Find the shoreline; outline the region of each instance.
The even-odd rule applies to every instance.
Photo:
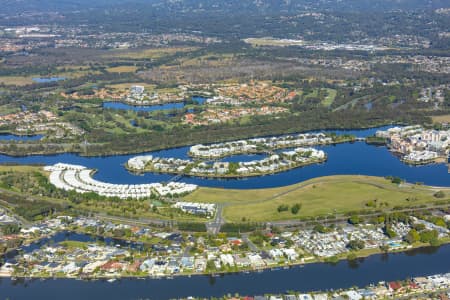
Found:
[[[187,173],[172,171],[163,171],[157,170],[150,168],[144,168],[144,170],[136,170],[129,168],[127,164],[124,166],[127,170],[133,173],[139,174],[152,173],[164,174],[177,175],[191,177],[203,178],[210,179],[243,179],[247,178],[256,177],[266,176],[288,171],[299,168],[315,164],[321,164],[327,161],[327,156],[326,158],[298,164],[291,167],[284,168],[278,169],[274,171],[262,173],[251,173],[239,175],[240,174],[210,174],[204,173],[206,174],[190,173],[192,172]]]
[[[443,156],[440,156],[429,160],[423,161],[415,161],[409,160],[402,158],[399,159],[404,163],[408,165],[415,166],[422,166],[434,164],[444,164],[448,163],[447,159]]]
[[[299,147],[315,147],[322,146],[335,145],[347,143],[353,143],[357,141],[357,137],[353,137],[349,138],[344,138],[341,140],[333,141],[331,142],[319,143],[312,145],[299,145],[287,146],[281,145],[283,146],[277,146],[269,149],[258,151],[259,150],[253,151],[241,152],[237,151],[235,152],[229,153],[219,156],[201,156],[193,155],[189,150],[187,153],[188,156],[195,159],[212,160],[216,160],[221,159],[232,156],[241,155],[252,155],[265,154],[272,151],[277,150],[287,149],[291,149]]]

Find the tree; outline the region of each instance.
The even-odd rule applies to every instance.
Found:
[[[397,235],[395,231],[389,226],[385,226],[384,231],[385,235],[392,239],[393,237],[394,239]]]
[[[1,227],[1,231],[6,235],[15,234],[19,233],[21,228],[20,227],[19,225],[15,224],[9,224]]]
[[[402,179],[398,177],[392,177],[391,182],[395,184],[398,184],[402,183]]]
[[[357,258],[356,254],[352,252],[353,253],[349,253],[347,256],[347,260],[352,261],[357,259]]]
[[[424,230],[426,228],[424,224],[420,223],[415,223],[414,225],[413,223],[413,228],[417,231],[419,232],[420,231]]]
[[[381,245],[380,248],[380,250],[384,252],[388,252],[389,248],[389,246],[387,245]]]
[[[284,204],[282,204],[278,206],[277,211],[280,213],[286,211],[290,210],[289,209],[289,206]]]
[[[291,213],[293,214],[297,214],[301,208],[301,204],[297,203],[298,204],[293,205],[291,209]]]
[[[404,239],[410,244],[412,244],[420,240],[420,235],[415,229],[411,229],[405,237]]]
[[[330,229],[321,224],[317,224],[313,227],[313,231],[321,233],[326,233],[330,231]]]
[[[386,219],[386,217],[382,215],[383,216],[378,216],[377,219],[377,223],[380,224],[384,223]]]
[[[443,191],[439,191],[435,193],[434,196],[434,197],[439,198],[443,198],[445,197],[445,193]]]
[[[420,233],[420,241],[424,243],[431,243],[429,244],[436,243],[438,240],[438,232],[435,230],[425,230]]]
[[[355,239],[357,240],[352,240],[347,244],[347,248],[348,248],[355,251],[363,249],[365,246],[365,245],[364,241]]]
[[[353,225],[356,225],[360,223],[361,222],[361,218],[357,215],[352,215],[348,220],[349,223]]]

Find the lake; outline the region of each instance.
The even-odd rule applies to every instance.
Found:
[[[119,102],[109,101],[103,103],[103,108],[113,109],[118,110],[130,110],[138,112],[141,111],[150,112],[154,111],[167,110],[171,110],[175,109],[179,110],[184,108],[187,104],[183,102],[169,103],[158,105],[146,105],[148,106],[130,105],[125,103]],[[205,103],[206,99],[207,98],[195,96],[191,98],[196,104],[201,105]]]
[[[142,243],[133,242],[129,242],[124,240],[85,234],[68,231],[61,231],[50,237],[43,238],[26,246],[21,246],[21,251],[24,253],[30,253],[50,243],[52,244],[59,243],[65,241],[92,242],[96,242],[96,241],[105,243],[107,245],[115,246],[119,245],[121,247],[137,249],[142,249]],[[13,259],[19,252],[15,250],[7,253],[6,257],[6,261]]]
[[[183,109],[185,105],[183,102],[171,103],[164,104],[160,105],[144,106],[135,106],[119,102],[104,102],[103,104],[103,108],[119,110],[132,110],[137,112],[142,111],[149,112],[163,110],[179,109]]]
[[[66,80],[66,77],[35,77],[37,78],[32,78],[33,81],[37,83],[48,83],[61,81]]]
[[[0,141],[32,141],[39,140],[44,136],[42,135],[23,135],[5,134],[0,134]]]
[[[329,159],[324,163],[307,166],[272,175],[242,179],[209,179],[194,177],[182,177],[179,181],[204,186],[243,189],[278,187],[293,184],[316,177],[332,175],[361,175],[384,176],[397,176],[409,182],[420,182],[429,185],[450,187],[450,175],[446,164],[434,164],[422,166],[411,166],[403,163],[384,147],[379,147],[360,142],[316,147],[325,151]],[[166,174],[147,173],[143,175],[138,175],[128,172],[123,165],[136,154],[98,157],[82,157],[75,154],[60,154],[48,156],[41,155],[21,157],[12,157],[5,155],[0,155],[0,163],[40,164],[54,164],[60,162],[83,165],[98,170],[93,177],[99,180],[114,183],[136,184],[154,182],[161,182],[170,180],[173,176]],[[187,159],[189,147],[170,149],[145,153],[163,157],[173,157]],[[360,137],[373,135],[377,128],[357,131],[335,131],[339,134],[354,134]],[[263,155],[241,155],[237,157],[240,161],[258,159],[262,159]],[[228,157],[223,161],[236,161],[235,157]]]

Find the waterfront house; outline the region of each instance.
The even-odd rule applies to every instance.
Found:
[[[181,259],[181,265],[183,269],[188,270],[192,270],[194,267],[194,257],[190,256],[183,256]]]
[[[227,265],[231,267],[233,267],[235,265],[233,256],[230,254],[221,254],[220,256],[220,260],[223,265]]]
[[[352,290],[344,292],[344,296],[345,294],[349,300],[359,300],[363,299],[363,296],[357,292]]]
[[[269,252],[270,257],[276,260],[277,260],[283,257],[284,256],[282,251],[279,249],[271,249]]]
[[[194,266],[195,272],[196,272],[200,273],[205,271],[206,269],[207,264],[207,260],[205,258],[201,257],[197,257],[194,262]]]
[[[79,268],[75,262],[71,262],[64,266],[63,266],[61,270],[66,274],[73,274],[79,271],[80,268]]]
[[[155,261],[152,257],[151,259],[144,260],[140,266],[140,270],[144,272],[147,272],[152,269],[155,263]]]
[[[248,257],[241,257],[237,254],[235,254],[234,257],[234,259],[236,266],[241,267],[247,267],[251,265],[251,263]]]
[[[402,285],[398,282],[392,281],[394,282],[389,282],[388,285],[389,290],[394,292],[398,292],[402,289]]]
[[[100,260],[98,261],[94,261],[85,265],[83,269],[83,273],[88,274],[94,273],[95,270],[101,267],[101,266],[106,264],[108,262],[105,260]]]
[[[313,297],[314,300],[328,300],[329,298],[327,294],[314,294]]]
[[[265,266],[265,262],[264,261],[259,254],[249,254],[248,257],[253,268],[263,268]]]
[[[291,261],[295,261],[297,260],[299,256],[296,251],[292,248],[286,248],[288,249],[283,249],[281,250],[286,257]]]
[[[124,267],[123,263],[115,261],[109,261],[100,267],[101,270],[104,271],[112,273],[114,272],[121,271]]]

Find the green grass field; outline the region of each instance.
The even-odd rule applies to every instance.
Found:
[[[136,72],[137,68],[138,67],[132,66],[120,66],[116,67],[112,67],[107,69],[108,72],[113,73],[124,73],[129,72],[133,73]]]
[[[31,78],[35,76],[0,76],[0,82],[1,84],[10,85],[24,86],[25,85],[32,84],[33,82]]]
[[[450,122],[450,115],[441,115],[439,116],[433,116],[431,117],[434,123],[437,123]]]
[[[248,38],[243,41],[255,47],[258,46],[276,46],[280,47],[293,46],[303,45],[305,43],[301,40],[295,40],[279,39],[268,37],[264,38]]]
[[[331,89],[327,88],[327,94],[328,94],[322,102],[322,105],[326,107],[327,107],[331,106],[335,99],[337,94],[337,91],[335,89]]]
[[[224,216],[227,221],[234,222],[240,222],[244,217],[253,221],[271,221],[291,219],[308,216],[315,216],[346,212],[370,208],[365,204],[376,199],[376,203],[388,203],[387,209],[396,206],[419,205],[437,200],[433,195],[435,191],[425,187],[407,186],[398,186],[383,178],[366,176],[330,176],[310,180],[294,185],[280,188],[270,189],[244,190],[231,190],[207,188],[202,188],[184,198],[189,201],[216,203],[225,203]],[[276,210],[280,204],[291,206],[299,202],[302,206],[298,214],[294,215],[289,211],[280,213]]]
[[[198,47],[172,47],[168,48],[156,48],[140,50],[112,50],[105,56],[109,57],[136,59],[151,58],[155,59],[175,54],[175,53],[179,52],[181,53],[194,51],[198,49]]]

